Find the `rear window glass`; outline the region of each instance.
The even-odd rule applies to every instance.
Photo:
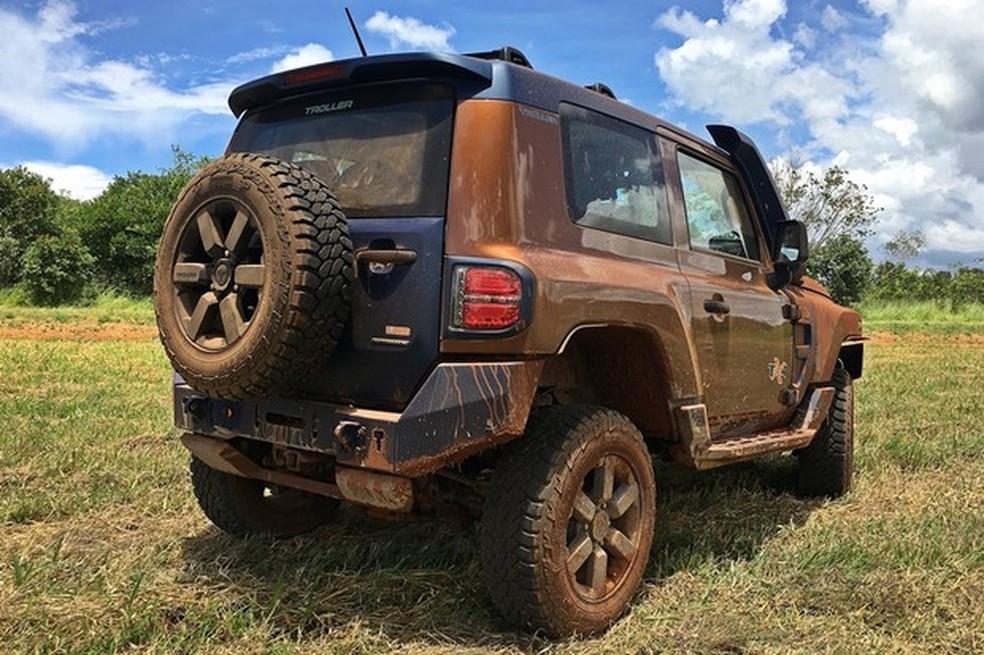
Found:
[[[311,171],[333,191],[347,215],[353,217],[439,216],[444,214],[446,202],[453,106],[452,90],[448,87],[436,85],[388,86],[306,96],[250,113],[243,119],[229,147],[231,152],[251,152],[272,156],[295,163]]]
[[[561,112],[568,211],[572,219],[580,225],[667,244],[671,243],[670,223],[661,165],[653,133],[638,127],[573,105],[561,104]]]

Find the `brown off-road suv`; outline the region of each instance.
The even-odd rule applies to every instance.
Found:
[[[653,453],[698,471],[785,450],[798,456],[800,491],[836,497],[852,486],[853,381],[862,371],[861,319],[802,273],[808,245],[803,224],[788,220],[762,158],[751,140],[730,126],[709,126],[714,145],[620,102],[601,83],[584,88],[534,71],[518,50],[476,54],[402,54],[338,61],[264,77],[234,90],[229,105],[240,121],[225,156],[206,167],[182,192],[165,227],[156,265],[156,309],[161,338],[175,369],[174,412],[191,459],[193,489],[207,518],[226,532],[295,535],[329,520],[339,500],[388,513],[457,513],[479,519],[479,550],[492,602],[511,623],[557,635],[601,631],[624,611],[646,569],[656,517]]]

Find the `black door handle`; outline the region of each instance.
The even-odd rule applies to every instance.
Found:
[[[363,262],[381,264],[402,265],[414,263],[418,256],[416,251],[411,249],[366,249],[355,252],[355,260],[358,264]]]
[[[704,310],[710,313],[724,315],[730,313],[730,305],[726,302],[722,300],[715,300],[709,299],[704,301]]]

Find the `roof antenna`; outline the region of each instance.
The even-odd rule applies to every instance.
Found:
[[[355,37],[363,58],[367,56],[367,52],[358,30],[358,29],[351,13],[348,7],[345,7],[345,12]]]

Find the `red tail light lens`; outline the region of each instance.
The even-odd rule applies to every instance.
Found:
[[[518,297],[521,293],[521,281],[517,275],[508,269],[496,268],[473,268],[465,268],[464,282],[465,286],[465,294],[474,295],[485,295],[503,298]]]
[[[516,273],[506,268],[493,267],[459,266],[454,271],[454,297],[452,319],[452,326],[457,329],[474,330],[500,330],[512,327],[519,321],[522,295],[522,281]]]

